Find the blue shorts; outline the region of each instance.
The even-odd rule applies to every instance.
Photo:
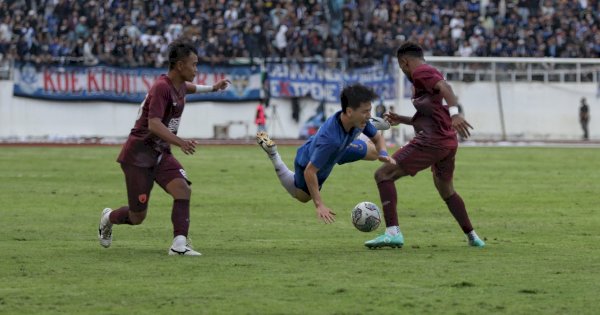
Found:
[[[342,164],[354,162],[362,159],[366,156],[368,147],[366,142],[360,139],[356,139],[351,143],[345,151],[342,157],[337,164],[341,165]],[[310,195],[309,191],[304,178],[304,173],[305,167],[301,166],[296,160],[294,163],[295,172],[294,176],[295,180],[295,186]],[[326,180],[330,173],[325,174],[318,174],[318,178],[319,190],[321,189],[322,185]]]

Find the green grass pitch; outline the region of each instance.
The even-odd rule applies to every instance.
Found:
[[[101,209],[126,204],[123,175],[115,159],[120,147],[0,147],[0,314],[496,314],[595,314],[600,308],[600,149],[536,148],[460,148],[455,177],[455,189],[462,195],[478,233],[488,242],[485,249],[468,248],[463,234],[433,187],[430,170],[397,182],[400,222],[406,241],[404,249],[367,250],[362,243],[377,234],[355,231],[350,222],[350,209],[361,200],[380,202],[372,174],[380,162],[361,162],[336,167],[322,190],[324,202],[337,213],[337,222],[326,226],[316,219],[313,205],[296,202],[284,192],[263,152],[257,146],[202,146],[193,157],[176,153],[193,183],[191,236],[195,248],[204,254],[199,258],[166,256],[172,237],[170,197],[156,185],[151,196],[148,217],[141,226],[115,226],[113,246],[107,250],[98,245],[97,226]],[[283,158],[290,166],[296,148],[281,147]]]

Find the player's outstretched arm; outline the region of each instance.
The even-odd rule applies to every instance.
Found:
[[[396,113],[389,112],[384,114],[384,119],[390,123],[390,125],[395,126],[399,124],[413,125],[412,124],[412,117],[404,116],[396,114]]]
[[[317,176],[318,169],[311,163],[309,162],[304,172],[305,180],[309,191],[316,208],[317,217],[323,221],[327,224],[335,222],[335,213],[323,203],[320,194]]]
[[[148,120],[148,128],[151,132],[165,141],[170,144],[175,145],[180,147],[182,151],[186,154],[193,154],[195,151],[195,147],[197,143],[195,140],[185,140],[179,137],[170,131],[162,122],[160,118],[152,118]]]
[[[464,118],[460,113],[459,115],[458,107],[456,106],[458,103],[458,99],[454,93],[451,87],[445,80],[441,80],[435,85],[434,89],[439,90],[441,95],[446,101],[448,105],[453,127],[462,137],[467,138],[471,135],[469,129],[474,129]]]
[[[219,91],[224,90],[232,83],[227,79],[223,79],[212,85],[196,85],[190,82],[186,82],[186,94],[203,93],[215,92]]]

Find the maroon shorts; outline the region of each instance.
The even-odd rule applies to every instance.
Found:
[[[130,211],[138,212],[146,210],[153,185],[155,181],[166,191],[166,185],[173,180],[179,178],[185,179],[190,186],[191,182],[187,179],[185,171],[181,165],[173,155],[165,153],[157,166],[149,168],[120,163],[125,176],[128,198],[128,203]]]
[[[455,156],[457,149],[428,147],[417,144],[411,142],[394,153],[392,157],[396,160],[398,166],[411,176],[413,176],[420,171],[429,167],[430,167],[435,176],[444,181],[448,181],[452,180],[455,166]]]

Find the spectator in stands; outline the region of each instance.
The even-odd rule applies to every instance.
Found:
[[[339,6],[321,5],[322,1],[308,1],[197,0],[165,2],[160,0],[138,1],[119,1],[29,0],[29,1],[0,1],[0,53],[12,60],[46,64],[50,57],[53,63],[122,65],[120,58],[128,58],[130,48],[138,66],[163,67],[165,62],[157,57],[170,42],[184,34],[191,38],[195,36],[200,62],[217,63],[228,62],[230,58],[243,57],[257,58],[277,57],[295,60],[305,58],[338,56],[345,61],[347,67],[361,66],[381,59],[379,55],[386,55],[402,42],[408,40],[420,43],[426,55],[464,56],[551,57],[600,58],[600,5],[598,1],[519,0],[502,2],[502,6],[495,1],[456,0],[451,3],[444,0],[416,1],[369,1],[345,0]]]

